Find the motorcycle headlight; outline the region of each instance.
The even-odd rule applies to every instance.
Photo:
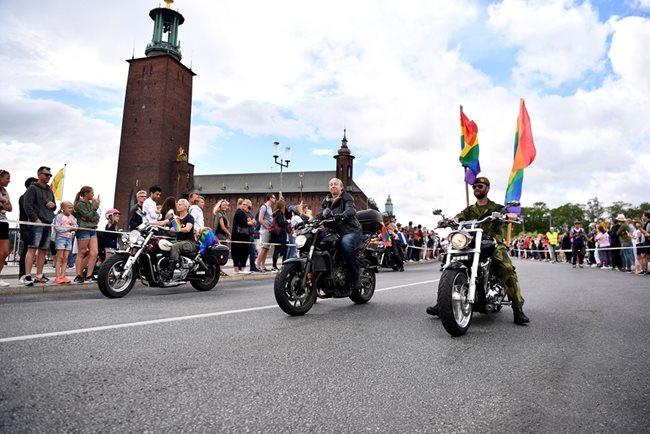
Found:
[[[301,249],[305,245],[307,241],[307,237],[304,235],[298,235],[295,239],[295,244],[298,249]]]
[[[457,249],[464,249],[469,244],[470,238],[464,233],[460,232],[457,232],[450,234],[449,239],[450,245],[451,243],[452,248]]]
[[[132,244],[137,244],[140,239],[142,238],[140,232],[136,230],[132,230],[128,235],[128,240],[129,244],[134,245]]]

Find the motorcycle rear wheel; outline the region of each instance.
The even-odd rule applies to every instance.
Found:
[[[445,330],[452,336],[456,337],[464,335],[469,328],[472,320],[473,312],[473,305],[467,301],[467,294],[469,287],[468,278],[466,270],[460,269],[448,269],[443,272],[440,281],[438,291],[438,302],[439,316]]]
[[[128,294],[135,284],[136,278],[133,268],[122,278],[119,277],[123,271],[125,265],[128,259],[128,255],[118,253],[105,260],[99,270],[97,280],[98,286],[101,293],[108,298],[120,298]]]
[[[212,289],[216,286],[219,281],[220,277],[220,269],[219,265],[207,264],[208,269],[203,279],[199,280],[191,280],[190,283],[192,287],[199,291],[208,291]]]
[[[371,299],[374,294],[375,289],[376,285],[376,276],[375,271],[367,269],[362,270],[362,277],[363,288],[359,289],[353,289],[349,298],[356,304],[365,304]]]
[[[298,316],[303,315],[309,311],[316,301],[316,289],[310,286],[303,288],[302,286],[303,274],[301,264],[297,263],[290,263],[283,266],[277,274],[274,283],[274,293],[277,304],[287,314],[293,316]]]

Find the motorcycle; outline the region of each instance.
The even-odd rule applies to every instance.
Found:
[[[379,265],[384,268],[390,268],[395,271],[403,270],[403,266],[402,261],[398,261],[391,246],[387,246],[379,237],[375,236],[370,239],[367,250]],[[380,271],[379,267],[377,271]]]
[[[122,242],[126,249],[118,251],[103,262],[98,274],[97,282],[101,293],[108,298],[121,298],[129,293],[138,278],[146,286],[163,288],[180,286],[188,281],[197,291],[209,291],[217,285],[220,277],[220,268],[227,263],[229,255],[229,247],[219,244],[209,246],[202,255],[197,245],[196,253],[189,255],[181,255],[172,273],[168,268],[169,260],[169,253],[173,244],[168,237],[160,235],[167,230],[162,227],[143,223],[135,230],[122,236]]]
[[[355,289],[343,256],[339,249],[340,236],[330,226],[336,221],[329,217],[329,210],[325,210],[324,219],[299,224],[295,243],[299,253],[299,257],[285,260],[274,281],[274,291],[276,302],[283,311],[292,316],[305,315],[312,307],[318,298],[342,298],[349,297],[355,304],[363,304],[368,302],[374,294],[376,282],[376,275],[379,265],[368,250],[369,236],[364,236],[361,245],[357,250],[357,257],[361,270],[362,289]],[[375,233],[381,228],[382,215],[373,209],[357,212],[357,217],[362,226],[362,232],[367,235]]]
[[[505,207],[501,212],[495,212],[480,220],[463,221],[459,223],[444,217],[439,210],[434,211],[434,215],[440,215],[444,219],[439,223],[440,227],[453,228],[448,237],[448,247],[445,255],[442,275],[439,282],[437,299],[439,316],[446,331],[451,335],[457,337],[465,334],[470,327],[474,311],[486,314],[500,311],[503,306],[510,305],[504,284],[501,279],[492,273],[492,257],[497,247],[497,240],[483,232],[482,226],[495,222],[520,223],[516,221],[507,221],[506,216],[507,211]]]

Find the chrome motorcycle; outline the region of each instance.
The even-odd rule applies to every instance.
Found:
[[[378,264],[367,251],[369,236],[363,237],[361,245],[357,250],[357,258],[361,271],[362,288],[356,289],[351,279],[342,253],[339,249],[340,236],[331,227],[336,220],[329,218],[326,210],[325,219],[302,223],[297,226],[299,231],[294,240],[300,256],[285,261],[275,278],[274,285],[274,294],[279,307],[286,313],[293,316],[303,315],[311,309],[317,298],[343,298],[348,297],[357,304],[367,303],[373,296],[375,289]],[[362,226],[362,230],[366,235],[374,233],[381,227],[381,213],[371,210],[357,212],[357,217]]]
[[[203,255],[199,252],[198,243],[195,253],[180,256],[173,273],[168,267],[172,241],[169,236],[160,235],[168,231],[162,227],[143,223],[135,230],[122,236],[122,243],[126,248],[118,251],[103,262],[98,273],[97,283],[102,294],[109,298],[119,298],[128,294],[138,279],[146,286],[163,288],[180,286],[188,281],[198,291],[209,291],[217,285],[220,277],[220,268],[228,262],[229,252],[229,247],[219,244],[208,247]]]
[[[438,227],[447,227],[453,229],[448,238],[449,243],[445,255],[442,275],[439,282],[437,299],[438,315],[446,331],[453,336],[460,336],[466,333],[470,326],[474,311],[486,314],[500,311],[504,305],[512,305],[507,295],[505,286],[501,279],[492,273],[492,257],[497,247],[497,240],[483,232],[482,226],[497,222],[520,223],[516,221],[507,221],[506,216],[507,211],[505,207],[501,212],[495,212],[483,219],[458,222],[444,217],[439,210],[433,211],[434,215],[439,215],[443,217]]]

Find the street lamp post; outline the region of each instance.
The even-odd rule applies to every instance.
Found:
[[[302,203],[302,197],[303,185],[304,187],[302,178],[304,177],[304,172],[299,172],[298,175],[300,179],[299,183],[300,193],[299,203]]]
[[[274,152],[274,156],[273,154],[275,164],[280,165],[280,187],[279,196],[282,197],[283,179],[283,168],[288,168],[290,161],[291,148],[288,146],[285,147],[283,157],[280,157],[280,146],[279,142],[273,142]]]

